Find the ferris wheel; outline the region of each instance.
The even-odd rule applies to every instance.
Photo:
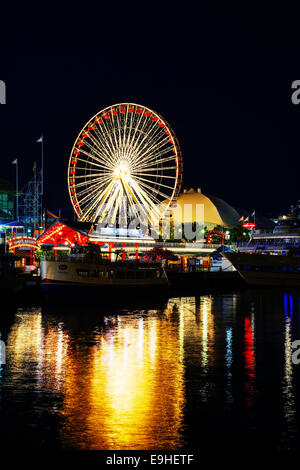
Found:
[[[182,182],[182,157],[180,147],[176,137],[170,126],[159,114],[144,106],[128,103],[122,103],[105,108],[94,116],[86,124],[80,132],[72,149],[69,161],[68,172],[68,186],[71,202],[79,221],[100,222],[108,213],[112,222],[116,220],[122,204],[126,201],[132,216],[141,220],[146,218],[152,223],[156,222],[163,217],[177,199]]]

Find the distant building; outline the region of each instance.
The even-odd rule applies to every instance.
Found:
[[[4,179],[0,178],[0,225],[6,222],[14,221],[15,194],[15,187],[8,181]]]
[[[192,188],[185,191],[180,195],[171,212],[171,216],[174,222],[174,226],[182,224],[183,222],[187,223],[202,222],[199,218],[199,206],[203,204],[203,224],[208,230],[212,229],[218,225],[225,227],[237,226],[240,215],[236,210],[222,199],[217,197],[202,193],[200,187],[196,190]]]

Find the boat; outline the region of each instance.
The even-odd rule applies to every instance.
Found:
[[[105,254],[101,253],[100,245],[90,244],[85,246],[74,246],[68,255],[59,257],[59,259],[50,259],[46,257],[42,258],[40,266],[41,280],[43,291],[48,293],[53,292],[58,289],[65,289],[69,287],[77,289],[88,289],[98,293],[99,291],[112,292],[119,292],[121,291],[135,295],[163,288],[169,285],[167,276],[161,262],[145,262],[138,260],[120,260],[118,251],[116,254],[116,259],[112,260],[105,258]]]
[[[236,252],[225,252],[221,254],[232,263],[239,273],[242,278],[250,285],[287,286],[291,287],[296,286],[300,286],[300,204],[296,206],[292,206],[290,212],[286,215],[279,217],[274,229],[270,232],[254,231],[250,238],[249,242],[239,245]]]

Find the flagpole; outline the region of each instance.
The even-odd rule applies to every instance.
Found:
[[[41,147],[41,194],[43,197],[43,185],[44,187],[43,178],[43,165],[44,167],[43,162],[44,158],[43,157],[43,136],[42,134]]]
[[[34,199],[34,212],[36,215],[36,213],[38,209],[38,189],[36,181],[36,162],[35,160],[33,169],[34,173],[34,194],[35,192]],[[34,227],[33,236],[35,236],[36,229],[36,225],[37,221],[35,217],[34,219]]]
[[[19,209],[18,192],[18,159],[16,159],[16,214],[17,222],[19,219]]]

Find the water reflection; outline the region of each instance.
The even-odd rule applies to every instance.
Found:
[[[176,448],[181,444],[179,431],[181,426],[184,400],[183,366],[179,358],[179,338],[178,333],[171,323],[165,323],[163,319],[151,318],[134,318],[122,317],[118,323],[117,328],[97,337],[97,343],[90,352],[90,356],[84,363],[84,371],[76,358],[69,358],[70,376],[65,392],[64,409],[66,424],[64,432],[65,443],[72,446],[75,440],[79,447],[109,449],[127,449]],[[82,402],[82,395],[87,396],[88,404]],[[159,345],[168,343],[168,349],[160,348]],[[71,435],[71,442],[67,439]]]
[[[246,399],[246,406],[252,406],[254,402],[255,394],[256,390],[255,385],[255,361],[254,338],[254,329],[250,319],[247,315],[244,319],[244,356],[246,377],[245,381]]]
[[[237,443],[236,428],[245,442],[251,434],[253,441],[258,438],[254,423],[255,414],[259,413],[257,397],[264,401],[264,373],[270,371],[280,385],[280,390],[265,398],[267,407],[270,400],[275,409],[279,408],[284,421],[283,427],[277,422],[267,423],[276,434],[275,445],[291,446],[297,433],[296,399],[294,370],[291,361],[293,335],[293,311],[300,298],[278,293],[272,299],[273,304],[269,307],[270,297],[262,293],[246,293],[242,295],[205,295],[170,299],[166,305],[157,308],[106,313],[85,311],[79,314],[66,315],[59,311],[44,313],[41,309],[18,311],[7,337],[7,365],[0,379],[0,404],[14,416],[16,405],[22,410],[15,420],[24,420],[23,410],[29,408],[28,418],[43,436],[44,426],[39,417],[46,414],[46,422],[56,416],[54,428],[56,447],[85,449],[179,449],[191,441],[192,428],[197,425],[197,435],[205,439],[209,432],[219,426],[220,442],[227,438],[230,443]],[[265,361],[270,345],[284,357],[283,368],[278,361]],[[234,414],[236,409],[243,410],[238,418]],[[232,418],[239,420],[233,427]],[[224,410],[228,417],[224,424]],[[284,317],[284,330],[280,326]]]
[[[296,429],[296,422],[295,420],[296,416],[295,399],[293,381],[292,350],[292,331],[293,309],[293,296],[285,294],[284,299],[285,327],[284,325],[284,367],[282,385],[283,407],[283,411],[284,423],[282,441],[282,447],[288,447],[286,448],[294,447],[294,443],[297,430]]]
[[[231,405],[233,401],[232,388],[232,369],[231,371],[233,359],[232,348],[232,328],[227,328],[226,331],[226,350],[225,359],[226,375],[227,381],[226,379],[226,384],[225,395],[226,405],[229,406]]]

